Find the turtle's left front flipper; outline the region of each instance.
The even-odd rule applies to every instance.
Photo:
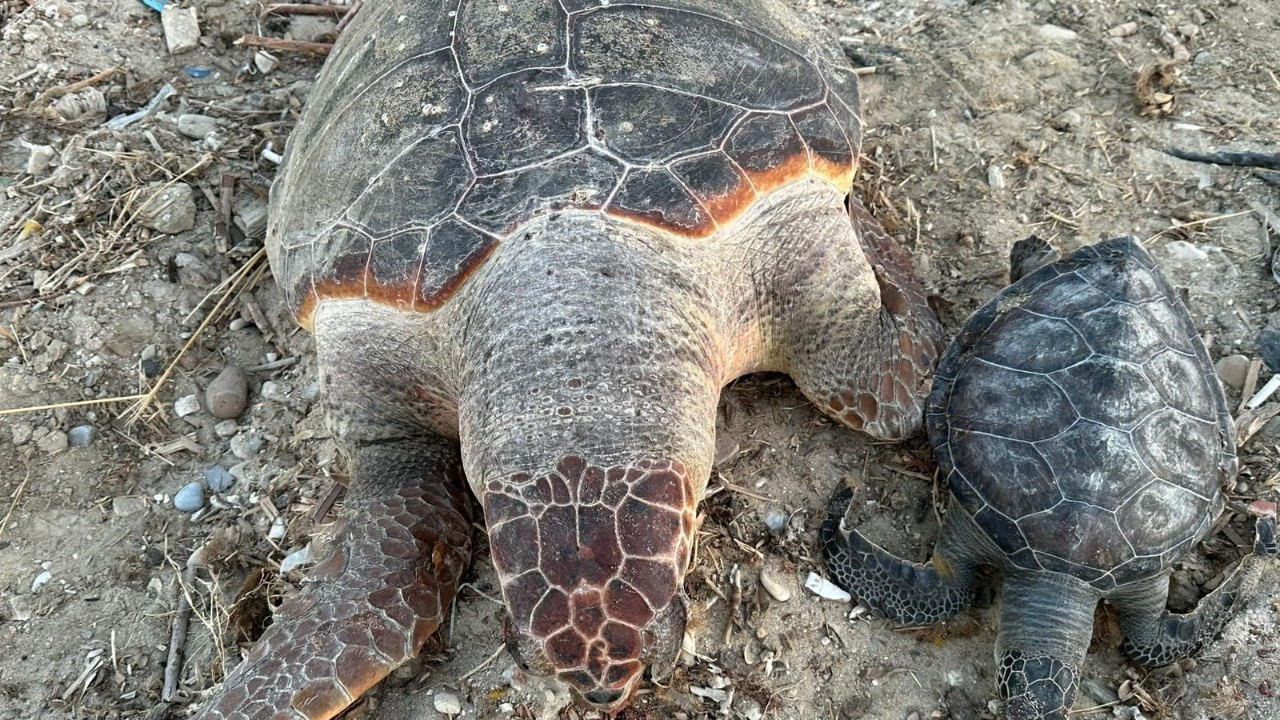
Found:
[[[1115,607],[1125,638],[1125,651],[1137,662],[1148,667],[1160,667],[1193,655],[1216,637],[1238,608],[1246,582],[1259,573],[1262,559],[1280,557],[1280,548],[1277,544],[1276,517],[1270,516],[1257,519],[1254,552],[1242,559],[1239,566],[1190,613],[1176,614],[1167,611],[1168,581],[1166,576],[1155,577],[1130,589],[1116,593],[1109,600]]]
[[[866,539],[858,531],[845,528],[844,517],[852,499],[852,489],[844,488],[832,501],[822,531],[822,539],[828,568],[836,583],[864,603],[884,613],[897,623],[910,626],[928,625],[949,620],[970,604],[974,575],[978,560],[962,549],[964,544],[956,543],[957,533],[964,532],[962,521],[955,519],[956,510],[948,515],[932,559],[926,564],[910,563],[895,556]]]
[[[326,720],[335,716],[398,666],[411,659],[442,622],[470,558],[470,511],[457,450],[448,440],[372,442],[356,448],[352,465],[353,484],[328,555],[313,568],[303,589],[277,609],[273,623],[195,718],[199,720],[259,720],[265,718]]]

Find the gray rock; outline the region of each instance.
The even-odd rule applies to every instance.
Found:
[[[203,488],[199,482],[192,482],[184,486],[177,492],[173,498],[173,502],[175,509],[184,512],[195,512],[203,507],[205,501]]]
[[[433,706],[437,711],[450,717],[455,716],[460,714],[462,710],[461,702],[457,695],[450,692],[442,691],[438,691],[433,698]]]
[[[221,419],[234,418],[243,412],[247,403],[248,378],[244,370],[238,366],[227,365],[209,385],[206,391],[206,403],[212,416]]]
[[[222,493],[228,491],[234,484],[236,480],[234,476],[224,468],[220,466],[213,466],[205,470],[205,481],[210,491],[217,493]]]
[[[177,117],[176,124],[178,132],[187,137],[197,140],[201,140],[217,131],[218,127],[216,119],[207,115],[197,114],[182,114]]]
[[[256,455],[263,445],[263,439],[255,432],[242,432],[234,437],[230,442],[230,447],[233,454],[238,458],[242,460],[247,460]]]
[[[112,507],[113,512],[116,516],[125,517],[142,513],[146,511],[148,506],[144,498],[136,496],[120,496],[113,498]]]
[[[68,435],[58,430],[54,430],[36,440],[37,447],[43,452],[50,455],[59,453],[66,450],[68,446]]]
[[[96,435],[96,429],[91,425],[80,425],[71,428],[68,434],[69,445],[76,447],[86,447],[91,444]]]
[[[29,595],[16,595],[9,598],[8,602],[10,607],[11,620],[19,622],[27,621],[36,614],[37,608],[37,604]]]
[[[194,414],[200,410],[200,405],[198,397],[194,394],[190,394],[180,398],[175,402],[174,409],[175,414],[179,417],[184,417]]]
[[[238,423],[233,419],[229,419],[218,423],[214,427],[214,431],[219,437],[226,438],[234,436],[238,430]]]
[[[1238,391],[1242,389],[1244,385],[1249,364],[1249,360],[1245,355],[1237,355],[1226,356],[1218,360],[1215,366],[1218,375],[1223,384]]]
[[[31,440],[35,428],[30,423],[22,422],[17,422],[11,427],[12,441],[15,446],[20,446],[25,444]]]
[[[162,25],[167,46],[170,54],[179,54],[192,50],[198,46],[200,34],[197,12],[195,5],[184,9],[176,3],[166,4],[161,14]]]
[[[195,223],[196,208],[192,186],[184,183],[175,183],[171,185],[164,183],[153,183],[143,190],[143,201],[139,208],[138,214],[139,222],[145,226],[165,234],[176,234],[192,229]]]

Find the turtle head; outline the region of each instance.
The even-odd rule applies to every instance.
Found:
[[[683,464],[667,461],[645,461],[622,467],[596,467],[575,456],[562,460],[554,471],[538,477],[521,474],[486,484],[484,501],[492,556],[499,575],[508,612],[504,633],[509,650],[524,669],[537,674],[552,674],[569,685],[583,701],[606,711],[624,707],[648,666],[656,676],[669,673],[682,642],[687,615],[681,589],[693,537],[693,491]]]

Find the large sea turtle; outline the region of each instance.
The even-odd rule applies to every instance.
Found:
[[[850,193],[862,135],[857,77],[832,38],[809,27],[777,0],[675,0],[658,4],[569,0],[415,3],[370,0],[343,34],[312,92],[272,193],[268,248],[275,276],[299,322],[314,332],[328,415],[350,458],[352,482],[334,547],[203,711],[202,718],[330,717],[415,653],[438,626],[470,557],[470,493],[480,500],[506,608],[508,644],[524,667],[558,676],[589,703],[611,710],[626,702],[647,667],[669,670],[681,643],[686,613],[682,584],[694,541],[695,509],[711,470],[719,389],[737,376],[766,369],[789,373],[805,394],[835,419],[884,439],[918,431],[939,331],[905,255]]]
[[[926,411],[928,433],[953,500],[931,561],[924,565],[903,562],[844,525],[852,490],[838,492],[822,532],[829,568],[840,585],[901,624],[920,625],[948,620],[968,603],[976,566],[992,564],[1004,573],[1001,627],[997,642],[998,682],[1009,719],[1066,718],[1076,689],[1079,669],[1090,640],[1096,603],[1105,598],[1116,610],[1130,656],[1144,665],[1160,666],[1192,654],[1221,630],[1258,555],[1276,555],[1275,514],[1258,519],[1255,552],[1189,615],[1166,611],[1171,564],[1209,532],[1237,472],[1236,437],[1220,384],[1186,308],[1149,254],[1130,236],[1082,248],[1060,262],[1047,244],[1034,239],[1014,245],[1010,285],[977,311],[940,359]]]

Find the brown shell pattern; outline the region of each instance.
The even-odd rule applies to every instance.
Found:
[[[957,502],[1019,567],[1072,574],[1105,590],[1157,574],[1207,532],[1223,503],[1220,485],[1234,476],[1237,465],[1234,430],[1217,377],[1188,312],[1156,264],[1136,240],[1125,236],[1087,247],[1012,284],[980,309],[941,358],[925,419],[939,462]]]
[[[790,181],[813,175],[848,191],[861,139],[857,78],[829,43],[760,2],[730,0],[717,5],[717,15],[676,2],[664,5],[556,1],[503,4],[466,0],[442,3],[380,3],[363,9],[332,55],[288,148],[284,171],[273,192],[268,247],[275,273],[300,322],[308,326],[317,298],[365,297],[410,311],[432,311],[445,303],[501,242],[510,241],[531,218],[565,209],[594,210],[692,239],[705,237],[732,221],[760,196]]]

